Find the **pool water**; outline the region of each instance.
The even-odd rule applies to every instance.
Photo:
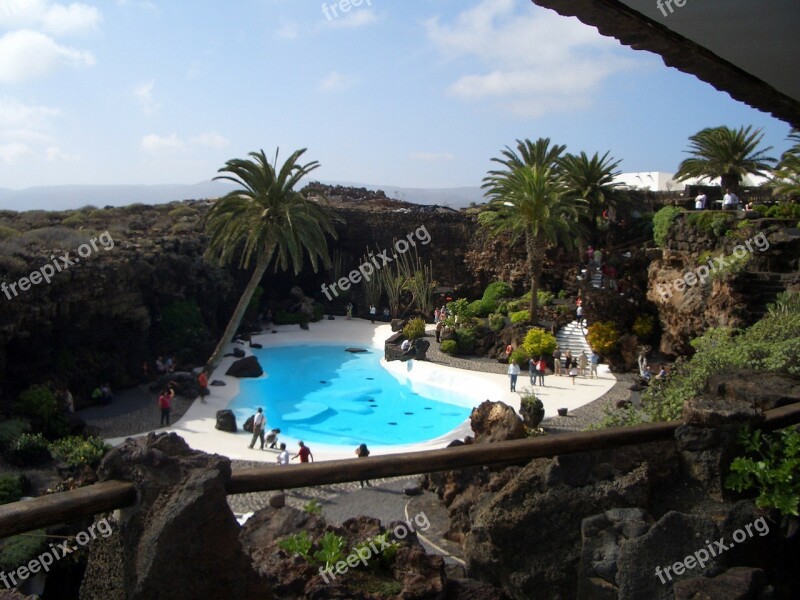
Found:
[[[234,411],[239,424],[251,416],[259,406],[264,408],[268,429],[281,428],[282,435],[317,443],[354,446],[364,442],[370,445],[395,445],[416,443],[436,438],[456,428],[470,416],[471,408],[466,407],[462,394],[454,390],[426,386],[418,392],[395,378],[378,364],[383,354],[378,349],[350,344],[315,344],[259,349],[254,351],[267,376],[258,380],[246,379],[241,381],[239,393],[227,407]],[[346,352],[349,347],[365,348],[367,352],[359,353]]]

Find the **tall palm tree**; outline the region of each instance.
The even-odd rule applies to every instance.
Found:
[[[232,341],[253,294],[272,261],[276,270],[287,270],[291,265],[296,275],[302,269],[304,253],[308,254],[315,273],[320,258],[325,266],[330,264],[326,235],[337,238],[334,224],[341,219],[332,214],[327,206],[306,198],[293,188],[301,179],[320,165],[316,160],[301,166],[297,161],[307,149],[301,149],[294,152],[278,170],[277,166],[278,154],[277,149],[273,165],[268,161],[263,150],[249,153],[250,159],[231,159],[218,171],[226,174],[214,178],[233,182],[242,187],[230,192],[215,203],[205,219],[205,227],[210,239],[206,256],[221,265],[231,264],[238,257],[239,266],[246,269],[255,263],[252,275],[206,368],[209,373],[217,366],[227,345]]]
[[[517,140],[517,150],[515,151],[508,147],[501,151],[501,158],[493,158],[492,161],[503,165],[508,170],[524,166],[530,167],[537,166],[541,168],[547,167],[555,170],[559,158],[565,149],[566,145],[550,145],[550,138],[540,138],[533,142],[528,139],[522,140]]]
[[[693,156],[682,161],[675,176],[676,181],[682,181],[693,177],[704,179],[720,178],[722,189],[739,189],[740,182],[748,174],[764,176],[776,161],[765,154],[773,147],[758,149],[763,137],[762,129],[752,130],[752,126],[740,127],[737,131],[724,126],[706,128],[690,137],[690,149],[685,151]]]
[[[528,258],[531,287],[531,298],[529,306],[530,321],[535,322],[538,310],[537,296],[545,253],[549,245],[561,242],[568,246],[572,245],[571,233],[577,221],[578,207],[574,201],[566,200],[563,187],[555,174],[553,153],[548,151],[549,140],[540,139],[534,147],[546,151],[537,153],[538,158],[551,157],[550,164],[526,164],[525,157],[516,154],[508,148],[502,153],[504,158],[491,159],[505,166],[503,170],[493,170],[484,178],[482,187],[487,190],[484,194],[490,199],[489,208],[493,218],[480,220],[494,233],[511,232],[513,242],[523,237]],[[517,148],[529,148],[528,144],[520,143]]]
[[[782,154],[780,162],[773,174],[772,186],[774,195],[787,196],[789,199],[800,198],[800,130],[794,128],[789,135],[789,140],[794,142],[794,145],[788,150]]]
[[[592,231],[596,230],[598,220],[604,207],[618,207],[627,199],[627,195],[613,181],[616,176],[620,174],[618,167],[621,161],[610,158],[607,151],[601,158],[596,152],[591,158],[582,150],[579,155],[567,154],[558,159],[559,175],[564,186],[567,197],[572,199],[583,200],[586,204],[588,219],[588,229]]]

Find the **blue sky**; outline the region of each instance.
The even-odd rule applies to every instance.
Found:
[[[518,138],[549,137],[574,152],[610,151],[625,171],[674,171],[684,154],[689,136],[706,126],[761,126],[776,157],[785,149],[789,125],[742,104],[693,77],[664,66],[659,57],[629,49],[582,24],[522,0],[368,0],[346,12],[316,0],[216,0],[168,1],[112,0],[69,4],[45,0],[0,0],[0,187],[19,189],[38,185],[194,183],[212,178],[228,159],[262,148],[270,155],[280,146],[282,157],[300,147],[309,148],[305,158],[321,161],[314,178],[413,187],[476,186],[491,166],[490,159]]]

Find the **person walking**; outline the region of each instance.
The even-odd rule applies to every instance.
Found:
[[[564,365],[565,371],[568,371],[570,367],[571,363],[573,359],[571,352],[568,348],[564,355]]]
[[[588,358],[584,350],[582,350],[578,358],[578,363],[579,373],[581,377],[585,377],[585,372],[588,365]]]
[[[314,462],[313,455],[308,447],[304,443],[303,441],[299,441],[298,444],[300,448],[297,454],[290,459],[293,460],[296,458],[300,458],[300,462],[303,463]]]
[[[369,307],[369,312],[372,325],[375,321],[376,312],[376,308],[372,303]]]
[[[578,374],[578,367],[576,359],[572,359],[569,363],[569,368],[568,373],[572,380],[572,384],[575,385],[575,378]]]
[[[290,460],[288,451],[287,451],[285,443],[280,443],[280,452],[277,458],[277,462],[279,466],[284,466],[288,465]]]
[[[161,411],[161,420],[160,424],[163,428],[164,425],[169,426],[170,424],[171,402],[174,397],[174,391],[170,388],[162,390],[158,400],[158,404]]]
[[[579,324],[583,325],[584,319],[584,308],[582,305],[578,305],[576,309],[576,319]]]
[[[254,416],[253,425],[253,436],[249,448],[253,450],[256,440],[260,439],[260,449],[263,450],[265,441],[264,432],[265,419],[262,408],[260,406]]]
[[[529,360],[529,371],[530,383],[533,387],[535,384],[538,373],[537,361],[536,361],[531,357]]]
[[[366,444],[362,443],[356,448],[355,453],[357,457],[361,458],[365,458],[369,456],[370,452]],[[365,484],[371,487],[371,483],[367,480],[361,480],[360,483],[361,488],[364,488]]]
[[[597,372],[599,361],[599,355],[593,351],[590,357],[590,377],[592,378],[599,377]]]
[[[508,370],[508,374],[510,378],[510,391],[515,393],[515,389],[518,375],[520,374],[520,368],[516,361],[512,361],[509,366]]]
[[[561,351],[560,347],[557,345],[553,353],[554,365],[554,375],[562,376]]]

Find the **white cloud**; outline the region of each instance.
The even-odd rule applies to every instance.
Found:
[[[45,153],[48,161],[53,162],[59,161],[66,162],[70,163],[78,161],[80,157],[75,154],[71,154],[63,152],[60,148],[54,146],[46,147]]]
[[[150,134],[143,137],[141,141],[141,145],[142,149],[148,152],[155,153],[164,150],[172,150],[180,148],[184,146],[184,142],[180,141],[175,133],[168,136],[160,136],[156,134]]]
[[[318,86],[319,90],[326,93],[331,93],[343,91],[347,89],[353,85],[354,80],[341,74],[337,71],[335,69],[322,79]]]
[[[73,3],[68,5],[60,4],[54,4],[46,0],[0,0],[0,27],[9,30],[30,28],[44,31],[56,35],[79,34],[94,30],[102,18],[98,9],[88,5],[79,3]]]
[[[220,149],[229,146],[229,140],[223,136],[215,132],[209,132],[191,138],[189,142],[194,145]]]
[[[452,153],[442,153],[420,152],[410,153],[412,159],[430,163],[435,162],[453,161],[455,157]]]
[[[229,142],[227,138],[215,132],[209,132],[198,135],[192,137],[187,140],[181,139],[178,135],[174,133],[167,136],[161,136],[157,134],[150,134],[143,137],[140,143],[141,148],[145,151],[151,153],[157,153],[167,151],[173,151],[184,150],[190,147],[222,148],[227,146]]]
[[[28,129],[39,129],[45,126],[51,118],[60,115],[60,110],[44,106],[38,106],[26,105],[13,98],[5,97],[0,97],[0,130],[17,128]]]
[[[353,7],[351,11],[347,13],[338,12],[336,17],[328,19],[327,22],[331,27],[340,28],[356,28],[369,25],[378,21],[377,15],[373,9],[357,8]]]
[[[483,0],[476,5],[460,13],[452,24],[442,24],[437,17],[426,22],[427,34],[444,56],[452,59],[471,58],[470,65],[476,59],[485,66],[482,72],[462,75],[448,87],[448,92],[454,96],[469,101],[493,100],[503,109],[521,116],[533,117],[552,112],[588,107],[603,81],[615,73],[631,67],[631,61],[620,57],[614,51],[619,45],[578,21],[527,4],[523,13],[518,13],[516,0]]]
[[[77,67],[92,66],[95,62],[93,54],[60,45],[48,36],[42,33],[26,29],[22,29],[8,33],[0,38],[0,82],[15,83],[36,78],[47,74],[62,66]]]
[[[0,144],[0,161],[10,164],[15,163],[18,158],[25,155],[33,154],[33,150],[25,144],[17,142],[12,142],[7,144]]]
[[[297,39],[298,35],[298,27],[296,23],[288,21],[284,21],[276,32],[275,35],[276,38],[281,39],[292,40]]]
[[[160,105],[153,99],[153,91],[155,84],[154,80],[149,80],[151,81],[139,85],[134,90],[134,95],[141,105],[143,112],[147,115],[152,115],[157,110]]]

